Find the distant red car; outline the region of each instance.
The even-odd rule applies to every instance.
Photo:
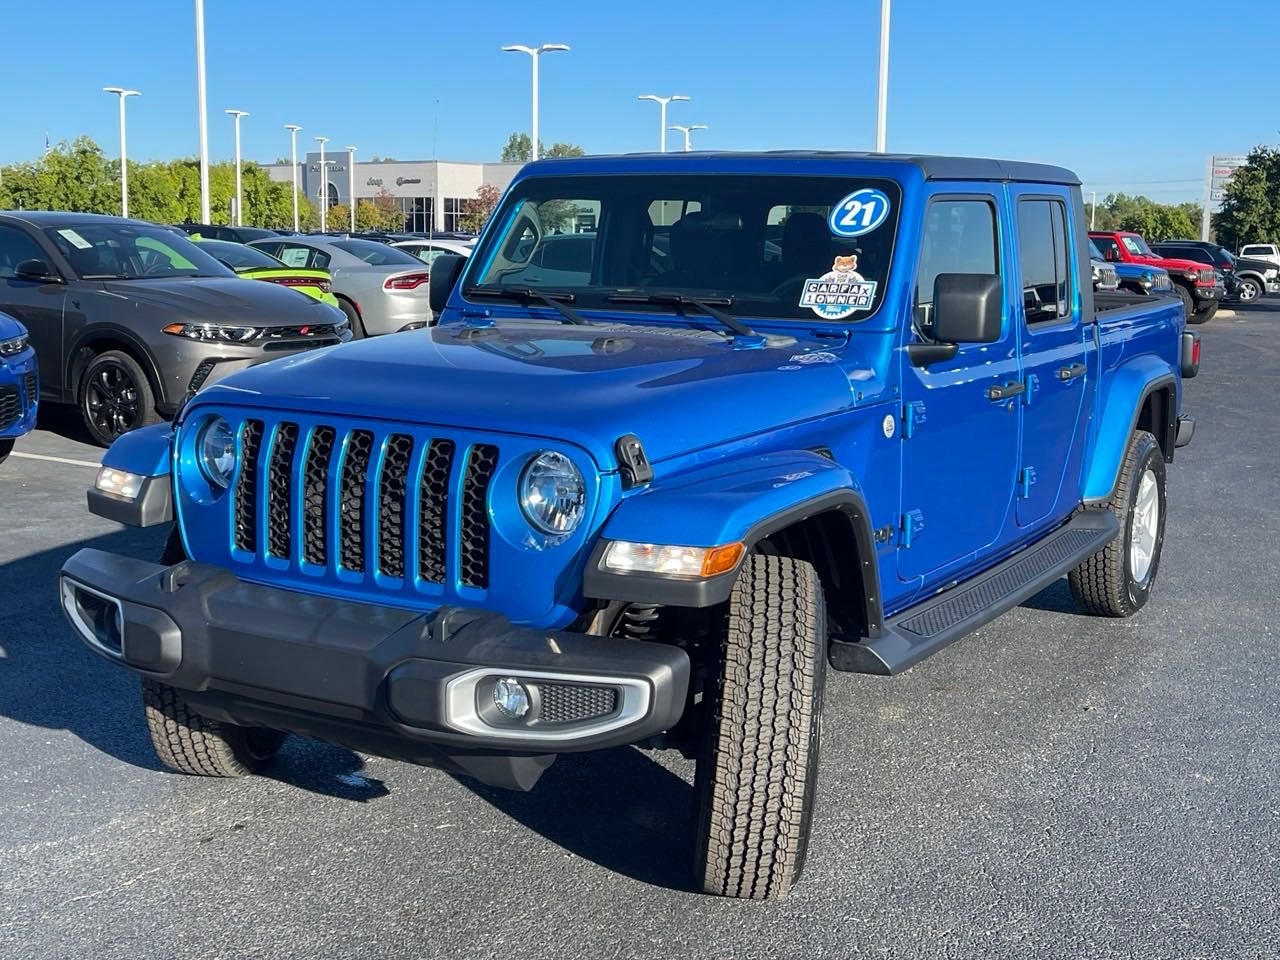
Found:
[[[1168,272],[1173,283],[1175,293],[1182,299],[1188,323],[1205,323],[1214,316],[1226,292],[1224,283],[1211,266],[1187,259],[1163,257],[1152,250],[1140,234],[1121,231],[1090,231],[1090,236],[1108,261],[1130,263],[1160,267]]]

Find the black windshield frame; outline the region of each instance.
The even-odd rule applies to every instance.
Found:
[[[547,270],[543,283],[573,293],[578,310],[620,313],[623,309],[612,297],[660,290],[703,299],[732,298],[734,317],[755,321],[850,326],[876,316],[885,299],[893,262],[902,204],[902,186],[885,177],[800,174],[646,173],[532,176],[517,182],[508,193],[470,258],[461,289],[508,285],[535,286],[540,278],[529,276],[537,251],[561,237],[595,237],[589,271]],[[835,275],[837,261],[845,268],[856,257],[850,272],[860,282],[871,281],[870,305],[838,319],[824,316],[802,303],[808,282]],[[853,238],[833,231],[829,214],[834,206],[861,190],[877,190],[888,199],[888,211],[875,227]],[[701,261],[725,264],[703,276],[694,269],[678,269],[676,248],[689,249],[689,235],[703,241]],[[549,201],[580,201],[565,221],[571,228],[542,230],[541,211]],[[625,311],[673,313],[669,304],[627,303]],[[697,230],[686,229],[678,245],[673,234],[688,214],[700,214]],[[789,235],[786,222],[801,212],[809,221]],[[524,260],[512,260],[524,242],[531,245]],[[790,260],[783,251],[789,238],[797,254]],[[664,272],[653,265],[666,258],[674,265]]]

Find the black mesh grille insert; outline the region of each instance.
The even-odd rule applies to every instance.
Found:
[[[462,485],[460,561],[459,578],[464,585],[487,589],[489,574],[488,566],[489,552],[489,520],[487,514],[487,493],[497,462],[498,449],[493,445],[479,444],[472,447],[468,457]]]
[[[234,525],[234,543],[239,549],[252,553],[257,551],[257,534],[256,523],[258,496],[257,485],[258,460],[263,432],[263,422],[258,420],[246,420],[241,431],[241,459],[238,478],[235,484],[233,517]]]
[[[17,422],[21,418],[23,407],[22,400],[16,387],[5,387],[0,389],[0,429],[6,428]]]
[[[308,563],[323,566],[328,561],[327,535],[329,518],[327,492],[328,475],[335,438],[335,429],[325,426],[318,426],[312,432],[304,462],[303,473],[303,559]]]
[[[408,469],[414,446],[412,437],[404,434],[393,434],[387,437],[378,488],[378,568],[384,576],[399,578],[405,577],[405,513]]]
[[[565,684],[537,683],[540,702],[539,720],[548,723],[559,723],[578,722],[607,716],[617,709],[618,692],[615,688]]]
[[[267,520],[268,550],[272,556],[288,559],[291,555],[292,537],[292,467],[298,434],[298,424],[283,421],[277,426],[268,463],[267,490]]]
[[[340,492],[340,562],[345,569],[355,572],[365,571],[364,546],[365,518],[365,487],[373,441],[372,432],[365,430],[354,430],[349,435],[341,469]]]
[[[36,372],[28,372],[23,379],[26,397],[26,404],[28,408],[36,404],[38,397],[38,384]]]
[[[448,528],[448,504],[449,482],[456,447],[452,440],[433,440],[428,446],[419,493],[419,577],[425,582],[444,583],[446,576],[446,556]]]

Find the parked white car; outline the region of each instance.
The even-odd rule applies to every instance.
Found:
[[[1267,261],[1280,268],[1280,247],[1275,244],[1246,244],[1241,247],[1238,255],[1242,258],[1247,258]]]
[[[468,257],[474,249],[474,241],[469,242],[450,239],[437,239],[433,238],[398,241],[390,245],[395,248],[402,250],[429,265],[439,256],[443,254],[453,254]]]

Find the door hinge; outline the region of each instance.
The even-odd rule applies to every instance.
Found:
[[[921,534],[925,526],[923,512],[917,509],[908,512],[902,515],[900,545],[904,547],[910,547],[915,539]]]
[[[925,404],[921,401],[915,401],[904,404],[902,417],[903,423],[903,439],[909,439],[914,436],[918,427],[926,421]]]
[[[1036,475],[1034,467],[1025,467],[1019,472],[1017,484],[1017,496],[1024,499],[1029,498],[1031,489],[1036,481]]]
[[[1023,404],[1027,405],[1031,404],[1034,394],[1038,391],[1039,385],[1039,380],[1038,375],[1033,373],[1028,375],[1025,379],[1025,391],[1023,395]]]

